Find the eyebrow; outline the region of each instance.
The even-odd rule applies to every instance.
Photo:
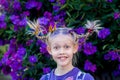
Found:
[[[60,44],[56,43],[52,46],[57,46],[55,45],[60,46],[58,45]],[[66,44],[68,43],[66,43],[63,45],[67,45],[71,46],[68,44],[72,44],[70,43]]]

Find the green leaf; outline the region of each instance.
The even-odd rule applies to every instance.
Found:
[[[120,34],[118,34],[118,39],[120,42]]]
[[[8,48],[9,45],[7,43],[6,45],[0,46],[0,51],[2,54],[6,52]]]
[[[8,30],[4,32],[7,32],[5,33],[11,34],[14,32],[10,30]]]
[[[106,45],[104,45],[102,49],[105,50],[108,45],[107,43]]]
[[[66,10],[66,14],[70,17],[71,17],[70,13],[67,11]]]
[[[63,6],[59,9],[61,10],[66,8],[68,4],[66,4],[62,5]]]

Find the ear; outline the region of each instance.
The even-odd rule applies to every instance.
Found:
[[[78,46],[79,48],[78,44],[75,44],[74,47],[74,55],[78,50]]]
[[[50,46],[47,46],[47,50],[50,55],[51,55],[51,50]]]

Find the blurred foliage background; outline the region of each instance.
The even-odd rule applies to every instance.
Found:
[[[120,1],[118,0],[0,0],[0,69],[2,74],[11,76],[12,80],[39,80],[40,76],[47,73],[51,71],[51,69],[55,68],[56,66],[55,62],[51,59],[51,57],[46,50],[46,44],[36,38],[37,37],[27,35],[26,32],[28,30],[28,26],[26,23],[27,19],[34,20],[39,19],[40,21],[46,28],[47,29],[50,24],[56,22],[58,26],[64,25],[71,28],[76,29],[79,34],[82,30],[80,29],[85,29],[86,32],[87,30],[84,25],[85,24],[87,20],[100,20],[102,25],[100,26],[109,30],[107,31],[100,31],[102,32],[98,35],[102,36],[100,37],[96,34],[95,33],[92,37],[91,35],[87,41],[87,42],[92,44],[92,45],[88,45],[88,47],[87,48],[82,45],[78,53],[78,62],[76,66],[82,70],[91,73],[95,78],[95,80],[119,80],[120,72],[120,18]],[[96,48],[96,50],[93,54],[87,55],[84,50],[88,49],[86,50],[92,51],[93,47],[93,44]],[[84,67],[87,66],[87,68]]]

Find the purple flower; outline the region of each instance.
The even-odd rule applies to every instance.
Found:
[[[23,15],[23,17],[18,16],[19,15],[12,15],[11,14],[10,19],[14,25],[14,29],[16,32],[19,28],[24,27],[25,27],[27,23],[26,24],[26,19],[24,15],[22,14],[21,16]]]
[[[64,26],[65,24],[65,22],[63,17],[58,20],[61,22]]]
[[[109,35],[110,35],[110,30],[106,28],[103,28],[103,29],[99,31],[98,36],[99,38],[104,39]]]
[[[62,12],[61,10],[59,14],[60,16],[60,17],[64,18],[66,15],[66,13],[63,9]]]
[[[13,8],[15,10],[21,10],[21,6],[20,2],[16,1],[14,1]]]
[[[23,18],[23,19],[19,21],[19,26],[23,27],[26,26],[27,23],[25,22],[27,21],[26,18]]]
[[[40,18],[38,18],[38,20],[39,24],[47,26],[45,25],[48,25],[49,19],[48,19],[44,17]]]
[[[17,39],[13,38],[10,40],[10,44],[16,44],[16,40]]]
[[[5,17],[7,17],[3,14],[1,15],[0,16],[0,29],[6,29],[6,25],[7,25],[5,21]]]
[[[1,22],[5,21],[5,16],[6,18],[5,14],[1,14],[3,15],[0,15],[0,21],[3,21]]]
[[[0,21],[0,29],[6,29],[6,24],[7,26],[6,22],[2,21]]]
[[[114,18],[115,20],[119,18],[120,18],[120,12],[115,12],[114,14]]]
[[[50,72],[51,71],[50,67],[44,67],[43,69],[43,73],[45,73],[45,74]]]
[[[10,40],[10,44],[8,50],[9,53],[15,53],[16,51],[16,38],[15,40],[14,38]]]
[[[118,64],[118,68],[120,71],[120,64]]]
[[[113,51],[109,51],[105,56],[104,54],[104,59],[107,60],[112,60],[113,61],[119,59],[119,55],[118,52]]]
[[[33,78],[29,78],[29,80],[36,80]]]
[[[30,46],[32,44],[33,40],[28,40],[26,43],[27,46]]]
[[[6,64],[6,63],[8,60],[10,54],[7,50],[6,54],[5,52],[4,55],[1,60],[2,64]]]
[[[52,13],[47,11],[44,12],[44,17],[45,17],[50,20],[52,19]]]
[[[10,18],[11,21],[15,21],[14,20],[19,18],[19,16],[15,15],[11,15]]]
[[[16,25],[14,25],[14,31],[18,31],[19,29],[20,28]]]
[[[39,45],[43,42],[41,40],[37,40],[36,45],[39,46],[41,46]]]
[[[37,44],[38,45],[40,46],[39,51],[40,49],[40,53],[45,55],[46,57],[50,57],[50,55],[48,53],[47,48],[46,50],[47,45],[41,41],[39,40]]]
[[[113,2],[113,0],[107,0],[107,2]]]
[[[53,11],[58,12],[60,10],[60,6],[54,5],[53,7]]]
[[[55,2],[55,0],[48,0],[51,2]]]
[[[2,71],[4,75],[8,75],[11,71],[11,69],[9,65],[4,65],[2,69]]]
[[[109,54],[105,54],[104,57],[105,60],[109,60],[111,57],[111,55]]]
[[[83,37],[79,39],[79,44],[81,44],[81,45],[85,42],[85,38]]]
[[[30,14],[30,12],[28,11],[24,11],[22,14],[22,16],[29,16]]]
[[[60,22],[59,21],[56,25],[57,28],[63,26],[65,26],[65,23]]]
[[[61,15],[57,15],[53,17],[55,21],[59,20],[60,16]]]
[[[82,50],[82,46],[80,45],[79,44],[78,51],[81,51]]]
[[[79,39],[79,46],[78,51],[81,51],[84,43],[85,43],[85,38],[83,37]]]
[[[15,19],[13,22],[13,24],[19,26],[20,19]]]
[[[110,51],[108,54],[111,56],[111,60],[117,60],[118,58],[118,53],[114,51]]]
[[[84,65],[84,69],[87,71],[95,72],[96,70],[97,69],[95,64],[93,64],[88,60],[86,60]]]
[[[28,0],[30,1],[26,2],[26,8],[28,9],[37,8],[35,9],[40,10],[42,6],[42,3],[40,2],[38,2],[34,0]]]
[[[25,3],[27,4],[25,4],[27,9],[31,9],[37,6],[38,3],[36,1],[32,0],[29,1]]]
[[[20,48],[18,48],[17,53],[18,54],[23,57],[24,57],[26,53],[26,49],[22,47]]]
[[[19,54],[14,54],[13,56],[12,54],[6,62],[6,64],[10,66],[12,71],[17,71],[21,69],[22,69],[22,62],[21,55]],[[22,58],[23,58],[23,57],[22,56]]]
[[[13,71],[13,72],[10,73],[10,74],[12,78],[12,80],[23,80],[19,78],[21,77],[19,73],[18,75],[18,73]]]
[[[10,3],[6,0],[0,0],[0,4],[4,7],[4,10],[8,10],[9,8]]]
[[[20,18],[19,20],[20,16],[15,15],[11,15],[10,17],[10,21],[11,20],[13,24],[18,25],[19,21],[20,23]]]
[[[86,55],[90,55],[94,54],[97,50],[96,46],[93,46],[92,43],[88,42],[90,43],[85,43],[84,46],[84,52]]]
[[[44,43],[41,43],[39,50],[40,48],[40,52],[44,54],[44,53],[48,53],[46,47],[48,46]]]
[[[3,65],[1,60],[0,63],[0,70],[2,66]]]
[[[0,4],[4,4],[6,1],[7,0],[0,0]]]
[[[36,5],[38,11],[39,10],[40,10],[42,6],[42,3],[41,2],[37,2],[37,7]]]
[[[37,62],[38,60],[36,56],[29,56],[29,62],[32,63],[32,64]]]
[[[120,63],[120,55],[118,55],[118,60]]]
[[[22,63],[15,60],[13,60],[10,65],[12,71],[17,71],[22,69]]]
[[[61,5],[65,4],[66,0],[59,0],[60,4],[63,4]]]
[[[111,60],[116,60],[118,56],[118,54],[113,51],[109,52],[109,53],[111,56]]]
[[[75,32],[78,34],[83,34],[85,31],[86,30],[82,27],[78,27],[80,28],[75,29]]]
[[[114,69],[113,74],[115,77],[120,75],[120,70],[115,70]]]

